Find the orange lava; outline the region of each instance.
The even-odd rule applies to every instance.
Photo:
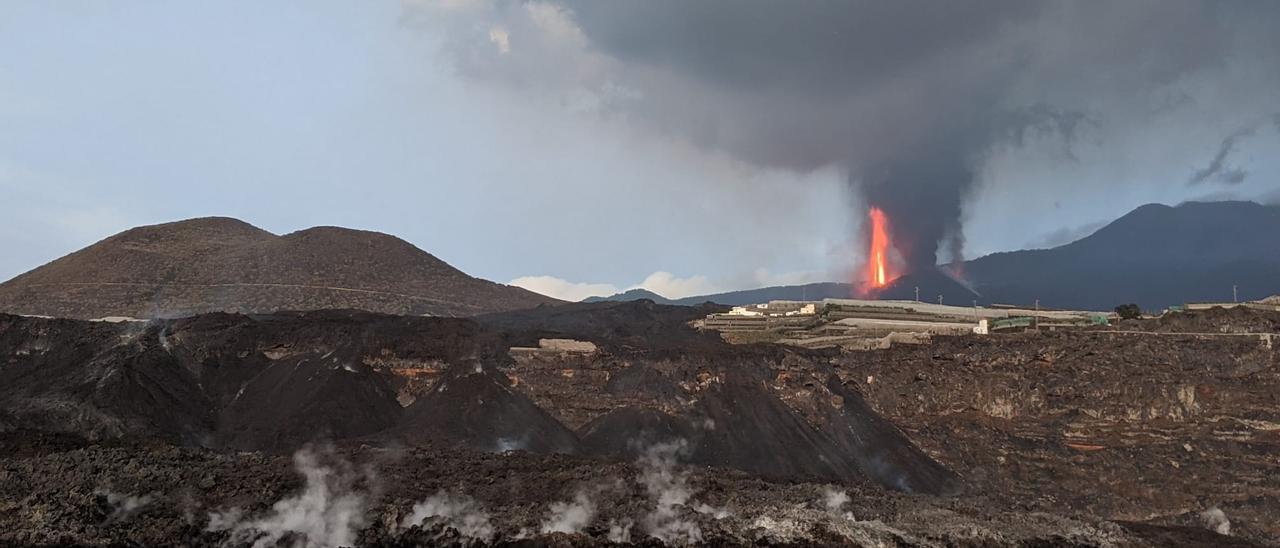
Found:
[[[872,207],[869,212],[871,224],[871,240],[868,254],[866,287],[874,289],[883,288],[888,281],[892,279],[888,259],[888,255],[891,245],[887,216],[878,208]]]

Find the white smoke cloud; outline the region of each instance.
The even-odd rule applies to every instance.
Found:
[[[609,296],[620,292],[619,288],[611,284],[597,283],[584,283],[572,282],[552,276],[524,276],[512,280],[507,284],[519,287],[544,295],[572,302],[576,302],[592,296]]]
[[[631,530],[634,524],[632,520],[628,518],[624,518],[621,520],[611,520],[609,524],[608,541],[615,543],[627,543],[631,542]]]
[[[633,288],[640,288],[655,292],[665,297],[675,299],[698,295],[702,295],[717,292],[719,288],[708,281],[707,277],[699,275],[683,278],[677,277],[671,273],[663,271],[659,271],[651,274]]]
[[[833,515],[840,515],[843,507],[850,502],[850,497],[845,491],[839,490],[830,486],[826,486],[823,491],[823,504],[828,512]],[[844,512],[843,517],[850,520],[854,519],[852,512]]]
[[[692,494],[687,482],[687,472],[676,469],[677,457],[687,451],[688,445],[684,439],[657,444],[649,448],[641,457],[639,463],[641,469],[639,479],[655,503],[655,509],[644,518],[644,524],[648,534],[668,544],[695,544],[701,541],[702,535],[700,528],[696,523],[683,519],[680,510],[687,508]]]
[[[648,276],[638,284],[623,288],[612,284],[574,282],[552,276],[526,276],[511,280],[508,284],[567,301],[576,302],[592,296],[609,296],[633,289],[646,289],[667,298],[676,299],[719,292],[721,287],[711,282],[706,276],[697,275],[682,278],[665,271],[657,271]]]
[[[490,29],[488,34],[489,40],[496,45],[501,53],[505,54],[510,53],[510,37],[508,32],[501,27],[495,26]]]
[[[717,507],[704,503],[698,503],[693,506],[694,511],[699,512],[697,513],[710,516],[717,520],[725,519],[733,515],[731,511],[724,507]]]
[[[463,494],[455,494],[441,491],[414,506],[412,514],[402,521],[402,527],[406,528],[421,525],[429,518],[437,518],[466,537],[478,540],[488,540],[493,537],[494,531],[489,514],[472,498]]]
[[[1230,535],[1231,524],[1225,513],[1219,507],[1211,507],[1200,514],[1201,520],[1205,527],[1221,535]]]
[[[140,496],[118,493],[108,490],[98,490],[94,493],[105,497],[109,506],[111,507],[111,513],[107,518],[107,522],[114,522],[127,520],[140,510],[151,504],[154,500],[153,496],[149,494]]]
[[[838,490],[827,486],[824,490],[824,504],[827,510],[831,512],[838,512],[844,505],[848,503],[850,499],[848,495],[843,491]]]
[[[494,451],[498,453],[506,453],[526,449],[528,445],[528,437],[527,433],[519,438],[503,437],[496,440]]]
[[[541,532],[545,534],[552,533],[565,533],[572,534],[580,532],[583,528],[590,524],[596,514],[596,508],[593,502],[585,492],[579,490],[572,501],[564,502],[557,502],[551,505],[549,517],[541,524]]]
[[[806,270],[773,272],[765,268],[759,268],[752,271],[713,280],[700,274],[681,278],[667,271],[657,271],[647,276],[638,284],[625,286],[603,283],[575,282],[552,276],[526,276],[511,280],[508,284],[567,301],[576,302],[592,296],[609,296],[633,289],[644,289],[670,299],[679,299],[762,287],[798,285],[842,279],[843,275],[821,270]],[[829,254],[833,263],[839,261],[839,256],[847,246],[842,245],[840,250],[832,250]]]
[[[365,495],[353,489],[354,475],[345,463],[335,460],[333,465],[321,465],[319,456],[307,447],[294,454],[295,467],[306,479],[303,491],[297,495],[277,501],[268,515],[253,520],[242,520],[242,511],[238,508],[209,514],[208,531],[230,531],[229,544],[239,545],[252,543],[255,548],[277,545],[287,537],[295,548],[313,548],[354,545],[358,529],[364,525]]]

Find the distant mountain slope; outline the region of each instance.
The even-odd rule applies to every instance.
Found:
[[[986,302],[1030,303],[1038,299],[1043,306],[1100,309],[1109,309],[1121,303],[1134,302],[1150,310],[1191,301],[1231,301],[1233,284],[1238,286],[1240,300],[1261,298],[1280,290],[1280,207],[1247,202],[1191,202],[1172,207],[1152,203],[1138,208],[1083,239],[1052,249],[995,253],[965,264],[965,275]]]
[[[609,296],[593,296],[587,298],[580,302],[588,303],[612,301],[631,301],[645,299],[653,301],[658,304],[677,304],[674,300],[670,299],[651,291],[637,288]]]
[[[1239,300],[1258,299],[1280,292],[1280,207],[1233,201],[1224,202],[1189,202],[1173,207],[1156,204],[1143,205],[1083,239],[1056,248],[995,253],[963,264],[966,287],[940,271],[910,273],[894,280],[877,297],[885,299],[914,299],[916,287],[921,301],[936,302],[940,294],[946,303],[966,305],[972,302],[1031,305],[1038,300],[1043,307],[1108,310],[1121,303],[1134,302],[1149,310],[1195,301],[1230,301],[1232,285],[1238,286]],[[690,305],[709,301],[726,305],[742,305],[778,300],[815,300],[856,296],[856,288],[852,284],[827,282],[795,286],[780,286],[660,301],[637,290],[601,300],[650,299],[671,304]]]
[[[909,273],[894,279],[887,285],[876,293],[874,298],[888,300],[912,300],[917,298],[917,289],[919,301],[966,306],[975,301],[986,302],[982,297],[947,273],[941,267],[933,270]]]
[[[214,311],[255,313],[279,310],[356,309],[395,314],[463,316],[525,308],[558,301],[523,289],[473,278],[403,240],[381,233],[332,227],[318,227],[278,236],[235,219],[211,217],[133,228],[0,284],[0,311],[76,318],[181,316]]]
[[[767,302],[773,300],[819,300],[827,298],[849,298],[855,289],[850,284],[830,282],[821,282],[802,285],[788,286],[774,286],[762,288],[688,297],[677,299],[670,299],[648,290],[636,289],[606,297],[591,297],[581,302],[588,303],[610,301],[631,301],[645,299],[661,304],[692,306],[708,302],[725,305],[743,305]]]
[[[690,305],[711,302],[728,305],[742,305],[766,302],[773,300],[819,300],[827,298],[850,298],[853,293],[853,286],[845,283],[824,282],[800,285],[764,287],[766,288],[737,291],[701,296],[694,296],[676,300],[674,304]]]

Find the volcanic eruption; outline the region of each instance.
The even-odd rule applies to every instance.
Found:
[[[865,270],[865,279],[861,287],[862,296],[874,296],[896,277],[891,261],[890,254],[893,250],[890,237],[889,222],[885,212],[876,206],[869,209],[869,231],[870,239]]]
[[[899,223],[890,220],[892,201],[888,207],[876,206],[869,207],[865,234],[868,244],[865,262],[855,283],[857,297],[869,299],[910,299],[957,303],[967,303],[980,297],[959,276],[959,260],[945,269],[937,265],[937,244],[933,243],[930,235],[941,233],[942,223],[935,221],[918,221],[904,213],[892,215],[895,220],[901,218],[907,222]],[[954,237],[943,237],[943,243],[950,245],[952,254],[958,254],[959,239]]]

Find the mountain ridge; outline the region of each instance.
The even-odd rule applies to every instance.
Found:
[[[944,301],[968,305],[971,298],[985,304],[1040,304],[1047,307],[1107,310],[1121,303],[1134,302],[1149,310],[1196,301],[1231,301],[1231,285],[1236,285],[1239,300],[1259,299],[1280,292],[1280,239],[1270,235],[1280,234],[1280,206],[1245,201],[1191,202],[1171,206],[1155,203],[1142,205],[1079,240],[1051,248],[1018,250],[993,253],[963,263],[965,286],[941,272],[908,274],[898,278],[878,294],[879,298],[912,299],[918,286],[921,300],[932,302],[938,295],[944,295]],[[665,300],[672,304],[688,305],[710,301],[725,305],[744,305],[776,300],[819,300],[825,298],[855,298],[858,294],[857,285],[839,282],[824,282],[793,286],[775,286]]]
[[[17,313],[82,318],[121,316],[144,318],[182,316],[208,312],[260,313],[287,310],[345,308],[392,314],[464,316],[525,308],[561,302],[526,290],[472,277],[402,239],[378,232],[325,226],[303,229],[279,236],[239,220],[226,217],[206,217],[131,228],[20,275],[0,285],[0,310]]]

